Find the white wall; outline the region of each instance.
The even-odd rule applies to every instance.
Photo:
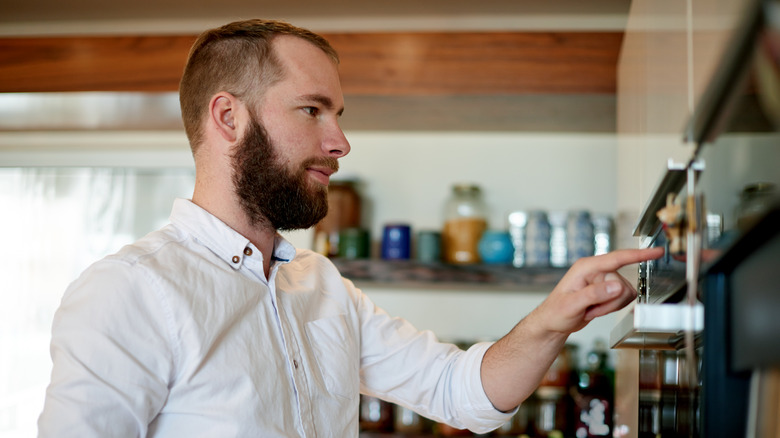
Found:
[[[490,210],[489,227],[506,228],[506,214],[516,209],[540,209],[553,210],[588,209],[597,213],[615,214],[616,206],[616,142],[614,134],[574,134],[435,132],[410,133],[372,132],[347,132],[352,148],[350,154],[341,160],[341,169],[335,178],[357,177],[363,183],[361,189],[364,202],[369,205],[363,225],[370,228],[373,238],[380,236],[383,224],[401,221],[409,223],[415,229],[440,229],[442,225],[442,209],[453,183],[465,181],[479,183]],[[308,235],[297,240],[302,245],[309,245],[312,239]]]
[[[511,210],[538,208],[550,210],[587,209],[600,213],[615,214],[617,195],[617,145],[615,136],[607,134],[562,134],[515,132],[492,133],[478,132],[346,132],[353,151],[341,161],[340,177],[356,177],[363,182],[361,189],[366,209],[364,225],[370,228],[373,238],[379,237],[384,223],[406,221],[416,230],[441,228],[441,208],[454,182],[471,181],[480,184],[491,211],[490,227],[504,228],[506,214]],[[184,136],[179,132],[94,132],[0,133],[0,166],[110,166],[192,168],[192,158]],[[440,291],[365,289],[375,300],[394,314],[408,318],[421,327],[432,329],[445,338],[494,338],[500,336],[542,300],[548,289],[532,293],[461,291],[450,294]],[[311,247],[311,230],[287,234],[296,246]],[[607,337],[610,324],[603,324],[585,331]]]
[[[616,214],[617,153],[615,135],[600,134],[487,133],[431,132],[419,133],[353,132],[347,134],[353,150],[341,162],[341,177],[353,176],[364,182],[362,192],[363,200],[370,204],[370,218],[363,224],[370,228],[374,240],[380,236],[383,223],[406,221],[416,230],[441,228],[441,210],[453,182],[470,181],[480,184],[491,211],[490,227],[504,228],[506,214],[512,210],[537,208],[549,210],[589,209],[594,212]],[[533,292],[515,292],[482,290],[452,291],[376,287],[366,286],[363,290],[379,305],[392,315],[404,317],[421,329],[432,329],[440,338],[450,340],[496,339],[504,334],[541,302],[550,290],[545,289]],[[615,318],[611,315],[599,319],[571,338],[584,354],[597,336],[607,340]],[[289,237],[299,246],[311,245],[312,232],[299,232]]]

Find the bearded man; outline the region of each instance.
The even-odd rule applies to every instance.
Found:
[[[536,387],[571,333],[582,328],[593,318],[621,308],[636,297],[633,288],[615,272],[619,267],[662,255],[655,249],[617,252],[579,261],[539,307],[496,343],[478,343],[465,352],[379,309],[323,256],[308,250],[297,250],[277,232],[310,227],[326,216],[328,180],[351,148],[338,123],[344,104],[338,73],[338,55],[322,37],[286,23],[248,19],[202,33],[193,46],[181,81],[180,94],[183,120],[195,160],[196,180],[192,200],[175,200],[170,224],[90,266],[67,290],[53,322],[51,350],[54,367],[38,429],[41,437],[358,437],[358,406],[361,393],[402,405],[434,420],[482,433],[499,427]]]

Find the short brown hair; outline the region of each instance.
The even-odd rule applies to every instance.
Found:
[[[338,54],[323,37],[305,29],[280,21],[254,19],[230,23],[215,29],[207,30],[199,36],[191,48],[180,84],[180,101],[182,116],[186,133],[194,153],[202,141],[202,126],[209,102],[213,95],[221,91],[226,91],[252,105],[256,96],[253,92],[260,92],[282,78],[281,67],[271,47],[272,38],[281,35],[289,35],[299,37],[312,43],[332,58],[334,62],[338,62]]]

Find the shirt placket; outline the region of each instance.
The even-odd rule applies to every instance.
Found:
[[[278,265],[272,268],[268,284],[275,302],[275,309],[282,332],[288,366],[292,376],[299,413],[299,418],[304,436],[317,437],[314,427],[314,422],[311,393],[308,383],[307,370],[309,365],[302,358],[301,345],[297,331],[293,329],[287,310],[288,307],[283,293],[277,291],[275,284],[275,276]]]

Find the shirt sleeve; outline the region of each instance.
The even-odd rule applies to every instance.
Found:
[[[47,389],[43,411],[38,421],[39,437],[136,437],[145,436],[149,424],[159,411],[167,396],[169,377],[172,371],[173,356],[164,308],[146,276],[126,263],[104,260],[92,266],[68,288],[53,321],[50,351],[53,363],[51,382]]]
[[[492,343],[486,342],[475,344],[465,352],[451,344],[439,342],[431,331],[418,331],[411,323],[400,318],[394,318],[373,304],[365,294],[358,290],[358,310],[361,321],[361,392],[404,406],[436,421],[445,423],[457,428],[465,428],[477,433],[484,433],[497,428],[512,417],[515,412],[504,413],[496,409],[489,400],[482,385],[480,371],[483,356]]]

